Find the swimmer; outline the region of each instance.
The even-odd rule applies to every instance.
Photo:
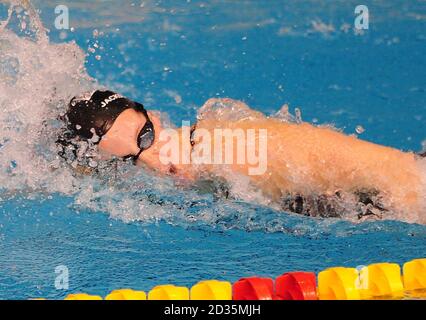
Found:
[[[136,165],[142,165],[164,175],[172,175],[179,179],[194,181],[203,177],[227,179],[231,175],[245,176],[251,185],[284,210],[309,216],[334,217],[344,216],[346,212],[357,212],[359,218],[371,217],[379,219],[386,216],[387,211],[406,212],[420,212],[424,205],[424,183],[420,164],[422,156],[375,144],[339,132],[331,128],[314,126],[308,123],[293,123],[270,117],[251,109],[242,102],[229,99],[209,99],[200,110],[196,124],[190,128],[180,127],[173,150],[189,150],[190,158],[195,157],[206,133],[215,134],[215,129],[253,131],[254,139],[251,144],[256,154],[266,152],[267,163],[261,174],[252,174],[252,163],[231,163],[223,164],[211,162],[194,164],[190,161],[182,161],[183,153],[178,156],[176,161],[164,162],[164,150],[171,141],[160,137],[165,129],[159,113],[145,110],[142,104],[130,100],[114,92],[99,90],[81,97],[72,98],[64,120],[69,134],[58,139],[59,145],[68,146],[71,140],[88,141],[96,146],[103,160],[113,157],[131,161]],[[267,132],[265,137],[267,148],[262,149],[261,132]],[[225,153],[225,143],[221,140],[219,151]],[[211,150],[218,150],[211,140]],[[227,115],[227,121],[223,121],[223,115]],[[348,207],[348,203],[354,203],[354,207]]]

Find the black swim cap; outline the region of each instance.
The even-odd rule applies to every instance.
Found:
[[[93,143],[98,143],[101,137],[105,135],[119,115],[125,110],[130,108],[143,113],[147,114],[142,104],[132,101],[124,97],[117,93],[110,91],[102,91],[98,90],[93,93],[84,95],[80,97],[75,97],[70,101],[68,110],[66,114],[66,120],[69,131],[70,130],[76,135],[88,140],[90,139],[94,140]],[[98,141],[93,139],[95,133],[99,137]]]

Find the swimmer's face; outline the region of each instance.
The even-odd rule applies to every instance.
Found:
[[[137,139],[139,134],[146,123],[146,119],[143,114],[132,109],[127,109],[120,114],[106,134],[102,138],[99,144],[99,148],[102,154],[116,156],[121,158],[130,155],[136,155],[139,153],[140,149],[137,143]],[[159,154],[162,143],[159,141],[158,136],[162,129],[161,121],[154,113],[148,112],[150,120],[151,120],[155,129],[155,137],[152,146],[140,153],[137,161],[140,165],[143,163],[154,169],[165,173],[170,168],[159,161]]]
[[[102,138],[99,144],[99,148],[101,152],[113,155],[119,157],[124,157],[128,155],[137,155],[140,149],[137,144],[138,135],[145,124],[146,120],[143,114],[132,109],[127,109],[121,113],[114,122],[112,126]]]

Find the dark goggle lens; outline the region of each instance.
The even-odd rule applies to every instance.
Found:
[[[154,129],[153,131],[152,123],[147,123],[148,126],[145,126],[142,130],[137,140],[138,146],[141,150],[145,150],[152,146],[153,143],[155,138]]]
[[[138,154],[134,155],[129,155],[123,158],[123,160],[127,161],[128,160],[132,160],[135,164],[141,153],[145,150],[151,147],[154,141],[155,137],[155,131],[152,123],[146,115],[147,122],[146,123],[140,132],[137,139],[137,143],[140,150],[139,150]]]

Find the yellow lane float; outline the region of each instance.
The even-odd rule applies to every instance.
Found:
[[[190,296],[191,300],[232,300],[232,287],[231,283],[226,281],[210,280],[201,281],[196,284],[191,288],[190,292]]]
[[[147,298],[146,293],[143,291],[137,291],[130,289],[117,289],[119,290],[114,290],[109,294],[105,297],[105,300],[146,300]]]
[[[335,268],[330,268],[323,271],[318,274],[318,295],[320,300],[358,300],[361,298],[360,293],[358,286],[358,273],[357,269],[353,268],[337,267],[333,267]]]
[[[404,289],[401,274],[401,269],[399,265],[394,263],[377,263],[362,268],[360,272],[360,288],[363,299],[370,299],[387,297],[388,298],[399,298],[403,297]]]
[[[415,290],[426,289],[426,258],[424,259],[419,259],[413,260],[404,264],[403,269],[403,274],[404,286],[406,290]]]
[[[160,285],[153,288],[148,294],[148,300],[189,300],[189,289],[185,287],[181,287],[172,285],[168,284],[170,285]]]
[[[101,297],[97,295],[91,295],[84,293],[77,293],[75,294],[70,294],[63,300],[102,300],[102,297]]]

